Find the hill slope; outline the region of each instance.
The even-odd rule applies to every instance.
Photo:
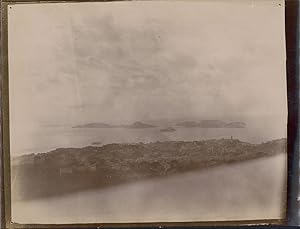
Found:
[[[276,140],[260,144],[252,144],[238,140],[221,139],[217,140],[211,140],[188,142],[181,141],[128,144],[110,144],[99,147],[69,148],[65,148],[57,149],[47,153],[41,154],[33,154],[16,158],[13,160],[12,176],[14,187],[18,192],[14,193],[14,198],[35,198],[72,192],[85,189],[97,188],[156,177],[164,177],[177,173],[181,173],[193,170],[207,168],[213,166],[229,163],[238,162],[263,157],[272,156],[281,153],[286,152],[286,139]]]

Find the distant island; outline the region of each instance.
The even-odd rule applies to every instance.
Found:
[[[192,170],[205,169],[209,167],[230,163],[240,162],[263,157],[267,157],[286,152],[286,139],[280,139],[258,144],[253,144],[241,141],[237,139],[211,139],[213,140],[191,141],[177,141],[129,144],[109,144],[101,146],[90,146],[82,148],[61,148],[45,153],[25,155],[13,158],[11,174],[15,184],[13,196],[16,200],[27,199],[34,199],[70,193],[83,190],[101,188],[126,182],[132,182],[146,179],[163,177]]]
[[[102,145],[102,142],[98,141],[94,141],[96,142],[93,142],[90,144],[95,145]]]
[[[137,129],[149,128],[153,128],[157,126],[147,124],[140,122],[134,122],[133,124],[127,126],[123,126],[126,128]]]
[[[227,123],[225,126],[225,128],[245,128],[246,126],[247,125],[243,122],[230,122],[232,123]]]
[[[149,128],[153,128],[157,126],[155,126],[141,122],[135,122],[129,125],[112,125],[104,123],[91,123],[80,125],[74,126],[71,128],[123,128],[138,129]]]
[[[217,120],[203,120],[199,122],[191,121],[186,121],[175,124],[178,126],[192,128],[192,127],[205,128],[244,128],[246,127],[246,123],[242,122],[233,122],[227,123],[223,121]]]
[[[109,124],[103,123],[90,123],[86,124],[74,126],[71,128],[113,128],[114,126]]]
[[[193,121],[184,121],[176,124],[176,126],[192,128],[194,127],[201,128],[246,128],[246,123],[242,122],[231,122],[227,123],[223,121],[219,120],[203,120],[199,122]],[[143,122],[138,121],[128,125],[113,125],[105,123],[90,123],[74,126],[71,128],[119,128],[138,129],[151,128],[155,128],[156,126],[148,124]],[[164,129],[161,129],[162,132],[168,132],[168,130],[164,131]],[[171,131],[176,131],[173,127],[169,127],[174,129],[174,130]]]
[[[177,122],[176,126],[187,127],[199,127],[199,123],[198,123],[194,121],[186,121],[178,123]]]
[[[160,129],[161,132],[172,132],[176,131],[176,129],[172,127],[166,127],[168,128]]]

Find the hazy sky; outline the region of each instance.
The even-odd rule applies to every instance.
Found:
[[[12,128],[27,130],[43,124],[73,125],[88,122],[128,122],[147,119],[196,117],[203,118],[218,118],[236,116],[267,115],[274,114],[286,118],[286,108],[284,18],[284,5],[282,1],[221,1],[156,1],[124,2],[22,5],[14,5],[9,11],[9,57],[10,89],[10,115]]]

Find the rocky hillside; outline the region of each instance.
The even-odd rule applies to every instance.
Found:
[[[219,139],[217,140],[211,140],[187,142],[181,141],[128,144],[110,144],[99,147],[92,146],[81,148],[60,148],[47,153],[27,155],[15,158],[12,163],[12,180],[14,193],[13,194],[14,198],[19,199],[37,198],[46,196],[57,195],[88,189],[105,187],[110,185],[114,185],[126,182],[131,182],[156,177],[162,177],[197,169],[204,169],[209,167],[223,164],[243,161],[262,157],[266,157],[286,152],[286,139],[281,139],[259,144],[252,144],[233,139]]]

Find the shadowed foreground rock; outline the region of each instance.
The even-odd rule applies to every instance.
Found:
[[[153,178],[165,177],[170,175],[223,164],[243,161],[263,157],[267,157],[286,152],[286,139],[281,139],[259,144],[252,144],[238,140],[222,139],[217,140],[211,140],[187,142],[181,141],[128,144],[110,144],[99,147],[69,148],[61,148],[46,153],[25,155],[20,157],[14,158],[12,169],[12,183],[13,197],[15,200],[26,199],[32,199],[65,194],[87,189],[102,188],[127,182],[133,182]]]

